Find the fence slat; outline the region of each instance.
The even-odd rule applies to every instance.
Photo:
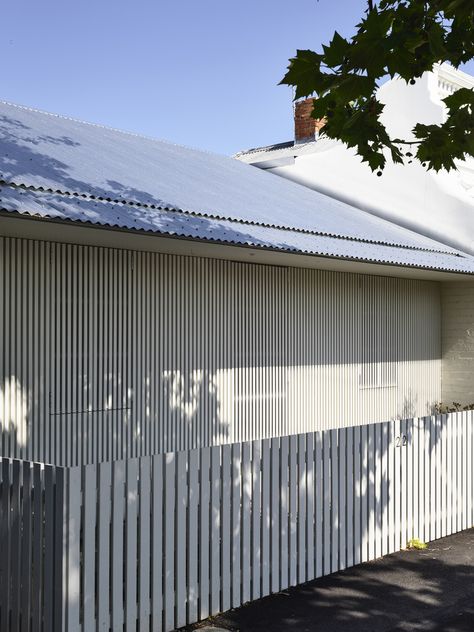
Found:
[[[369,430],[367,426],[363,426],[361,429],[361,483],[360,491],[361,503],[361,557],[360,561],[363,562],[367,561],[369,557],[369,525],[370,521],[369,508],[369,471],[368,466],[369,452]]]
[[[125,622],[127,632],[136,632],[137,610],[137,527],[138,505],[138,460],[135,458],[127,460],[126,475],[126,540],[125,544],[126,548],[126,562],[125,585],[124,589],[125,595]],[[174,579],[169,589],[173,591],[172,599],[174,602]],[[170,512],[166,514],[171,518],[174,514],[174,504]],[[173,499],[174,497],[174,477],[173,479]],[[174,610],[172,610],[173,620],[174,625]],[[174,527],[170,530],[174,533]]]
[[[446,415],[442,415],[441,420],[441,433],[440,437],[441,443],[441,487],[441,537],[445,537],[447,534],[447,444],[446,440],[447,426],[447,420]]]
[[[339,519],[339,457],[338,434],[338,430],[330,430],[330,455],[331,463],[330,467],[331,485],[331,536],[330,540],[331,554],[331,560],[330,564],[332,572],[336,572],[339,567],[339,530],[340,526]]]
[[[346,522],[347,500],[346,489],[346,475],[347,455],[346,451],[347,429],[343,428],[338,430],[338,441],[339,445],[338,454],[338,463],[339,503],[338,507],[339,527],[339,539],[338,543],[339,559],[338,569],[344,569],[347,565],[347,535],[346,531],[347,527]]]
[[[110,625],[110,606],[109,599],[110,589],[109,585],[110,573],[110,531],[111,509],[111,462],[104,462],[99,465],[98,470],[99,477],[98,494],[100,510],[98,513],[98,577],[97,590],[100,597],[98,605],[98,630],[108,632]]]
[[[473,440],[474,434],[473,429],[474,419],[474,415],[473,411],[469,411],[466,421],[467,425],[466,436],[465,440],[467,444],[467,526],[474,525],[473,502],[474,463],[473,456]]]
[[[289,570],[288,557],[289,553],[288,542],[288,527],[289,505],[289,493],[288,489],[289,479],[288,477],[289,473],[288,467],[289,461],[289,442],[288,437],[282,437],[280,441],[280,497],[279,501],[280,507],[280,558],[279,562],[280,572],[280,589],[288,588],[289,582]]]
[[[9,629],[13,632],[19,632],[20,626],[20,584],[21,570],[20,566],[21,554],[21,525],[20,492],[22,482],[21,477],[22,473],[21,468],[21,462],[15,458],[12,463],[12,470],[11,519],[10,527],[11,535],[10,543],[11,547],[11,612]]]
[[[320,577],[323,573],[323,517],[323,489],[323,457],[322,432],[320,431],[315,433],[315,470],[314,474],[315,478],[315,514],[316,518],[315,533],[315,576]]]
[[[314,510],[314,491],[315,487],[314,476],[314,433],[307,434],[306,447],[306,527],[306,540],[307,548],[306,561],[307,571],[306,575],[307,581],[314,579],[315,575],[314,542],[315,531],[314,530],[315,519]]]
[[[187,464],[188,452],[177,452],[176,499],[176,512],[175,549],[176,553],[175,558],[175,577],[176,587],[175,596],[176,618],[175,627],[181,627],[186,624],[187,604],[186,577],[186,523],[187,501]]]
[[[53,583],[54,571],[54,466],[46,465],[44,469],[44,493],[45,497],[44,506],[44,548],[43,605],[44,629],[48,630],[53,629],[54,599]]]
[[[256,599],[260,598],[261,594],[260,577],[261,579],[261,551],[260,547],[261,537],[261,489],[260,485],[261,455],[261,442],[258,440],[252,443],[252,563],[252,599]]]
[[[116,632],[123,630],[124,614],[123,583],[124,579],[123,569],[124,563],[124,532],[125,510],[125,463],[122,461],[118,461],[113,464],[112,475],[112,581],[111,604],[112,630]],[[89,529],[91,529],[95,521],[95,516],[93,513],[90,518],[90,524]],[[92,481],[95,486],[95,471],[92,471]],[[90,537],[94,538],[94,532],[90,531]],[[93,567],[91,562],[90,572],[93,572]],[[91,508],[91,512],[95,511]],[[93,611],[89,614],[93,615]]]
[[[401,466],[402,436],[400,420],[395,420],[394,425],[394,469],[393,473],[394,487],[394,519],[393,527],[394,535],[393,546],[390,552],[399,550],[401,539],[401,515],[402,505],[404,501],[404,493],[401,487]]]
[[[235,443],[232,447],[232,521],[231,534],[232,558],[231,562],[232,566],[232,582],[231,580],[232,595],[231,606],[235,608],[241,604],[241,577],[242,571],[240,562],[241,558],[241,517],[242,495],[241,445]]]
[[[0,558],[1,572],[0,599],[0,629],[7,630],[9,626],[10,608],[10,561],[11,551],[10,540],[11,536],[10,523],[10,460],[4,457],[1,462],[2,480],[1,485],[0,540],[0,548],[1,554]]]
[[[436,504],[435,527],[435,537],[440,538],[442,534],[441,523],[442,513],[441,478],[442,477],[441,470],[441,451],[440,434],[441,430],[440,426],[441,422],[441,417],[437,417],[435,420],[435,445],[436,463],[435,467],[436,487]],[[406,546],[406,542],[402,541],[402,547]],[[405,425],[406,421],[401,422]]]
[[[421,533],[422,521],[422,516],[424,512],[423,496],[422,492],[423,488],[423,479],[424,467],[422,446],[423,448],[422,419],[416,418],[414,430],[416,440],[413,452],[413,474],[414,494],[413,498],[414,514],[414,518],[413,537],[424,541],[424,534]]]
[[[388,509],[390,490],[390,486],[388,466],[389,458],[388,459],[389,441],[389,425],[388,422],[381,424],[381,452],[382,456],[381,471],[381,491],[382,515],[381,519],[382,523],[381,532],[381,555],[386,555],[388,552],[388,539],[389,535],[388,524]]]
[[[21,513],[23,518],[21,561],[21,568],[20,575],[22,579],[21,584],[21,599],[20,603],[21,619],[21,628],[22,632],[28,632],[30,628],[31,586],[31,571],[32,521],[32,463],[25,461],[22,464],[22,478],[23,496]]]
[[[438,509],[436,501],[436,419],[433,415],[430,419],[430,465],[430,500],[431,504],[430,513],[430,540],[436,539],[436,513]]]
[[[468,526],[468,507],[467,484],[467,480],[469,475],[469,471],[467,465],[467,460],[468,456],[467,447],[468,443],[467,438],[467,416],[464,414],[460,416],[462,442],[461,440],[462,452],[462,487],[463,491],[462,516],[462,520],[461,529],[465,530]]]
[[[39,632],[41,628],[43,589],[42,575],[43,567],[43,557],[42,553],[43,535],[43,468],[41,464],[37,463],[33,465],[33,514],[32,518],[33,534],[33,540],[32,563],[33,567],[32,578],[32,605],[31,609],[32,619],[32,632]]]
[[[297,436],[290,436],[289,447],[289,555],[290,559],[289,570],[289,585],[293,586],[297,584],[297,516],[298,480],[297,457]]]
[[[80,541],[81,519],[81,472],[80,468],[72,468],[67,471],[67,489],[68,493],[67,514],[65,525],[67,531],[63,536],[67,542],[68,549],[68,554],[66,570],[67,596],[67,626],[68,631],[75,632],[79,630],[80,596],[80,579],[81,575],[80,564]]]
[[[198,554],[199,550],[198,535],[199,537],[199,450],[193,450],[189,452],[188,495],[188,522],[187,545],[187,561],[188,565],[187,586],[187,622],[195,622],[198,618],[199,579],[198,580],[199,558]]]
[[[210,597],[210,614],[217,614],[220,610],[220,597],[221,575],[220,565],[221,559],[221,535],[220,531],[221,517],[221,447],[216,447],[211,449],[211,487],[210,540],[210,558],[211,570]]]
[[[354,439],[353,428],[345,428],[346,448],[346,566],[351,567],[354,563]]]
[[[210,448],[205,447],[201,451],[200,476],[200,487],[201,491],[200,500],[200,508],[199,523],[200,527],[199,550],[200,563],[199,574],[200,619],[206,619],[210,613],[210,520],[211,513],[210,500]]]
[[[408,432],[406,420],[402,420],[400,423],[400,427],[401,441],[399,450],[401,459],[400,485],[401,493],[400,534],[400,544],[401,548],[406,548],[407,541],[408,507],[408,488],[407,465],[407,458],[409,446],[408,443]]]
[[[54,629],[61,629],[67,628],[69,600],[71,601],[71,630],[78,629],[79,623],[79,603],[81,563],[80,558],[81,499],[80,492],[80,470],[70,472],[64,468],[56,468],[55,475],[55,516],[54,539],[55,544],[54,561]],[[76,496],[75,507],[70,511],[68,504],[72,502],[68,497],[69,493],[69,483],[68,479],[71,472],[73,477],[72,495]],[[69,517],[71,513],[72,518],[71,539],[69,539]],[[74,476],[79,477],[77,486]],[[71,574],[69,574],[69,566],[71,566]],[[68,588],[71,582],[71,589]]]
[[[306,581],[306,560],[307,556],[306,545],[306,521],[307,517],[306,510],[307,493],[306,484],[306,435],[299,435],[297,444],[298,460],[298,478],[297,482],[298,490],[298,511],[297,518],[298,526],[297,530],[298,534],[298,583],[302,583]]]
[[[463,441],[462,432],[462,413],[455,413],[455,423],[457,439],[456,448],[457,459],[456,457],[457,472],[456,481],[457,479],[456,502],[456,531],[459,532],[462,528],[462,515],[463,499],[462,476],[462,445]]]
[[[375,557],[376,519],[376,509],[375,505],[376,499],[376,485],[375,436],[375,424],[370,424],[367,429],[368,430],[367,445],[367,481],[368,503],[368,559],[372,559]]]
[[[261,503],[262,523],[261,542],[262,540],[261,555],[261,596],[267,596],[270,592],[270,528],[271,524],[270,507],[270,467],[271,463],[270,456],[270,441],[266,439],[262,441],[262,499]]]
[[[83,611],[84,629],[95,629],[95,596],[96,588],[95,584],[96,576],[96,544],[95,540],[96,530],[97,485],[97,474],[96,465],[94,464],[84,469],[84,497],[83,502],[84,510],[84,524],[83,541],[84,545],[83,564],[83,595]]]
[[[166,520],[163,509],[164,505],[163,500],[163,455],[156,455],[152,457],[152,512],[152,565],[151,569],[152,575],[152,622],[151,626],[152,630],[161,630],[163,625],[163,521]]]
[[[221,467],[222,487],[221,510],[221,611],[225,611],[229,609],[231,605],[231,523],[231,448],[229,444],[222,446],[222,460]]]
[[[150,554],[151,550],[150,539],[151,515],[151,457],[142,457],[140,461],[139,482],[140,486],[139,491],[139,532],[140,536],[139,563],[139,628],[140,632],[145,632],[149,630],[150,620]]]

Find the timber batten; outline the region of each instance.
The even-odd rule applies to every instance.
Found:
[[[28,240],[3,237],[0,241],[0,332],[3,352],[0,367],[0,414],[3,455],[68,465],[74,465],[283,435],[429,413],[433,404],[440,400],[440,359],[439,284],[434,282],[252,264],[193,257]]]

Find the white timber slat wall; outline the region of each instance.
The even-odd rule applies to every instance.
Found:
[[[236,262],[7,238],[0,238],[0,450],[6,456],[70,466],[271,437],[431,413],[431,406],[441,398],[439,285],[432,282],[249,264]]]

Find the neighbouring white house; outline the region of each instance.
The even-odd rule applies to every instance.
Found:
[[[474,524],[472,467],[474,431],[470,412],[451,417],[431,415],[440,400],[470,403],[473,398],[474,258],[470,253],[308,187],[228,158],[4,102],[0,104],[0,549],[0,628],[82,631],[120,629],[171,630],[239,604],[400,548],[411,536],[432,539]],[[350,191],[344,170],[334,165],[334,176]]]
[[[295,138],[287,142],[240,152],[236,157],[242,161],[307,186],[379,216],[465,251],[474,255],[474,158],[457,162],[457,171],[427,171],[418,163],[395,165],[389,160],[382,176],[378,177],[356,154],[342,143],[319,135],[317,122],[310,118],[312,99],[295,102]],[[383,120],[390,134],[394,137],[410,139],[413,126],[418,122],[429,124],[442,123],[447,111],[442,99],[460,88],[474,88],[474,77],[443,63],[410,86],[399,77],[388,81],[379,88],[378,96],[385,105]]]
[[[472,398],[472,361],[465,365],[465,336],[452,345],[453,332],[472,318],[466,303],[459,309],[459,293],[471,295],[474,257],[318,192],[227,158],[2,102],[0,107],[1,311],[0,417],[3,453],[64,464],[168,450],[428,414],[438,401],[456,399],[468,403]]]

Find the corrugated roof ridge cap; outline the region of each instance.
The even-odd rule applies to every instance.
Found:
[[[275,225],[236,218],[223,216],[184,209],[172,204],[164,203],[160,205],[142,203],[124,199],[114,199],[82,193],[50,189],[46,189],[42,187],[5,181],[0,179],[0,185],[32,191],[36,193],[47,193],[75,198],[81,198],[108,204],[117,204],[134,207],[180,213],[194,217],[232,222],[237,224],[254,226],[271,229],[343,240],[397,248],[420,252],[426,252],[460,257],[474,260],[474,257],[456,249],[444,250],[371,239],[333,233],[326,231],[319,231],[281,225]],[[430,238],[425,239],[438,243]],[[440,243],[441,247],[446,245]]]

